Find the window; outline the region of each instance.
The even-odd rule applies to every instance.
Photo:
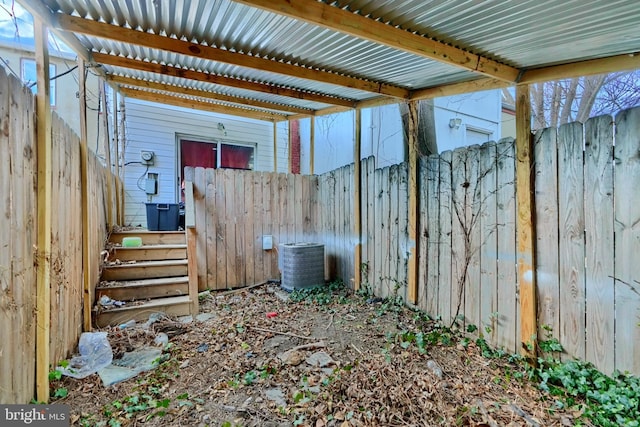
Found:
[[[21,76],[23,83],[29,86],[35,95],[37,92],[37,83],[36,63],[35,59],[21,58]],[[56,68],[55,64],[49,64],[50,82],[50,104],[55,107],[56,103],[56,82],[53,78],[56,74]]]
[[[248,146],[224,144],[220,144],[220,158],[219,167],[224,168],[252,170],[253,168],[253,161],[254,147]]]

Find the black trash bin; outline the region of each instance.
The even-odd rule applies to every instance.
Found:
[[[177,231],[179,226],[179,205],[170,203],[146,203],[147,223],[147,229],[150,231]]]

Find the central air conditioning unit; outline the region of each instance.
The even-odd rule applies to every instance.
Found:
[[[279,245],[279,266],[282,274],[281,287],[288,291],[313,288],[324,285],[324,245],[315,243],[291,243]]]

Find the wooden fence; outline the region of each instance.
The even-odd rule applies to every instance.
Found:
[[[588,360],[606,373],[617,369],[640,373],[640,264],[633,259],[640,249],[640,113],[639,107],[619,114],[615,121],[609,116],[590,119],[585,125],[573,124],[535,134],[536,275],[538,286],[538,322],[540,339],[555,336],[566,349],[567,357]],[[255,283],[279,276],[276,250],[262,251],[262,234],[274,235],[274,243],[313,241],[325,244],[327,280],[341,279],[349,285],[355,276],[355,246],[361,241],[363,284],[380,296],[406,298],[410,247],[408,228],[408,172],[406,163],[375,170],[373,157],[361,162],[361,191],[355,191],[353,164],[317,177],[196,169],[194,179],[197,201],[200,288],[223,289]],[[520,306],[516,264],[516,204],[515,145],[513,139],[463,148],[419,160],[418,301],[418,307],[446,324],[475,325],[482,336],[493,345],[514,353],[520,352]],[[355,235],[354,199],[360,194],[362,237]]]
[[[573,123],[554,129],[547,129],[537,135],[535,141],[536,174],[537,268],[540,325],[549,325],[553,335],[561,341],[569,356],[589,361],[606,373],[616,369],[640,374],[640,264],[637,257],[640,251],[640,107],[619,113],[615,118],[605,116],[589,119],[585,124]]]
[[[0,143],[0,206],[3,221],[0,229],[0,339],[0,403],[27,403],[34,397],[36,352],[36,266],[39,261],[36,256],[37,240],[37,168],[35,104],[33,94],[15,78],[0,68]],[[51,287],[50,361],[53,365],[74,350],[83,324],[83,267],[83,250],[80,140],[55,114],[52,121],[52,203],[54,207],[52,220]],[[101,256],[107,235],[106,208],[115,208],[115,201],[106,199],[107,170],[92,153],[87,164],[90,229],[89,240],[93,290],[99,279]]]

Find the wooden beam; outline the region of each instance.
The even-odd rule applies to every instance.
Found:
[[[407,280],[408,290],[408,302],[411,304],[417,304],[418,287],[418,273],[417,262],[419,205],[418,194],[418,101],[410,101],[409,106],[408,129],[408,175],[409,179],[408,186],[409,199],[408,206],[408,241],[409,245],[408,274]]]
[[[261,120],[271,121],[276,120],[287,120],[286,116],[269,112],[265,112],[226,105],[215,104],[210,102],[195,100],[164,94],[151,92],[128,88],[121,88],[120,91],[125,96],[152,102],[163,103],[182,107],[219,113],[246,117]]]
[[[194,198],[193,181],[185,181],[185,222],[187,246],[188,272],[189,284],[188,288],[191,305],[191,316],[197,316],[199,309],[198,291],[197,250],[196,245],[197,237],[196,220]]]
[[[178,94],[240,104],[249,106],[305,115],[310,115],[314,114],[314,110],[281,104],[228,95],[202,90],[156,82],[120,76],[111,76],[110,81],[116,84],[121,85],[172,92]]]
[[[51,300],[51,257],[52,243],[51,239],[53,206],[52,205],[52,135],[50,101],[50,87],[48,37],[48,30],[41,19],[34,17],[35,54],[37,77],[36,113],[37,153],[37,203],[38,217],[36,289],[36,359],[36,397],[39,402],[49,402],[49,392],[50,332]]]
[[[121,221],[120,222],[121,225],[125,223],[125,192],[124,188],[125,172],[125,161],[124,163],[125,155],[125,137],[126,133],[125,126],[125,106],[124,97],[121,93],[120,99],[120,103],[119,107],[120,113],[119,120],[120,124],[119,126],[119,130],[121,134],[119,139],[120,145],[120,164],[122,165],[121,172],[120,182],[122,201],[121,209],[120,214]]]
[[[338,105],[351,108],[355,106],[356,101],[354,100],[333,96],[314,93],[296,89],[282,87],[230,77],[223,76],[166,65],[127,58],[120,56],[98,53],[93,53],[93,59],[95,63],[153,73],[187,79],[206,82],[219,85],[238,88],[252,91],[331,105]]]
[[[474,80],[413,90],[408,98],[411,100],[419,100],[463,94],[473,92],[509,87],[511,83],[506,82],[489,78],[481,78]],[[355,103],[355,108],[361,109],[366,108],[373,108],[393,104],[397,104],[398,100],[386,97],[373,97]],[[340,106],[334,106],[314,111],[316,117],[348,111],[351,109]]]
[[[356,292],[360,288],[362,279],[361,275],[362,267],[362,230],[361,197],[361,110],[357,109],[355,112],[354,128],[355,132],[354,139],[354,183],[353,181],[354,189],[353,201],[354,207],[354,234],[357,240],[354,250],[354,289]]]
[[[277,124],[275,121],[273,124],[273,156],[274,172],[277,173],[278,171],[277,150]]]
[[[83,331],[87,332],[92,330],[92,312],[93,300],[91,279],[93,276],[92,266],[93,268],[90,238],[91,228],[89,214],[90,206],[88,180],[88,146],[87,139],[86,100],[86,77],[85,60],[78,58],[79,96],[80,130],[80,144],[82,215],[82,236],[83,270]]]
[[[524,72],[520,82],[522,84],[529,84],[547,81],[616,72],[632,70],[640,68],[640,52],[633,53],[571,63],[528,70]]]
[[[108,205],[106,210],[107,216],[107,221],[109,232],[114,225],[113,192],[113,178],[111,158],[111,149],[108,128],[108,114],[106,98],[106,82],[102,81],[99,83],[102,85],[101,92],[101,99],[102,109],[101,113],[103,132],[103,146],[105,158],[107,177],[106,175],[107,197],[107,201]]]
[[[412,91],[410,99],[414,100],[431,99],[439,97],[456,95],[474,92],[489,90],[499,89],[511,86],[513,83],[503,81],[489,78],[480,78],[480,79],[431,87],[423,88]]]
[[[410,90],[384,83],[371,81],[310,67],[305,67],[282,61],[244,54],[141,31],[134,30],[105,23],[64,14],[57,14],[57,27],[63,30],[151,48],[172,52],[179,54],[273,73],[340,86],[347,87],[363,91],[376,93],[397,98],[407,98]]]
[[[118,90],[114,90],[113,93],[113,136],[114,164],[114,182],[116,201],[115,224],[122,225],[120,214],[122,206],[122,202],[120,188],[120,178],[119,133],[118,110]]]
[[[314,176],[315,154],[315,117],[311,116],[310,119],[310,149],[309,170],[309,174]]]
[[[518,271],[517,282],[519,286],[521,326],[521,352],[526,358],[535,363],[537,342],[537,318],[535,256],[535,234],[534,219],[535,211],[533,203],[534,193],[534,173],[532,151],[530,94],[529,85],[517,85],[516,90],[516,188],[517,212],[517,261]]]
[[[504,81],[515,82],[519,73],[518,69],[480,55],[477,55],[447,43],[440,42],[415,33],[407,29],[398,28],[385,22],[376,20],[330,4],[313,0],[233,0],[237,2],[301,20],[359,38],[381,44],[413,54],[471,71]]]

